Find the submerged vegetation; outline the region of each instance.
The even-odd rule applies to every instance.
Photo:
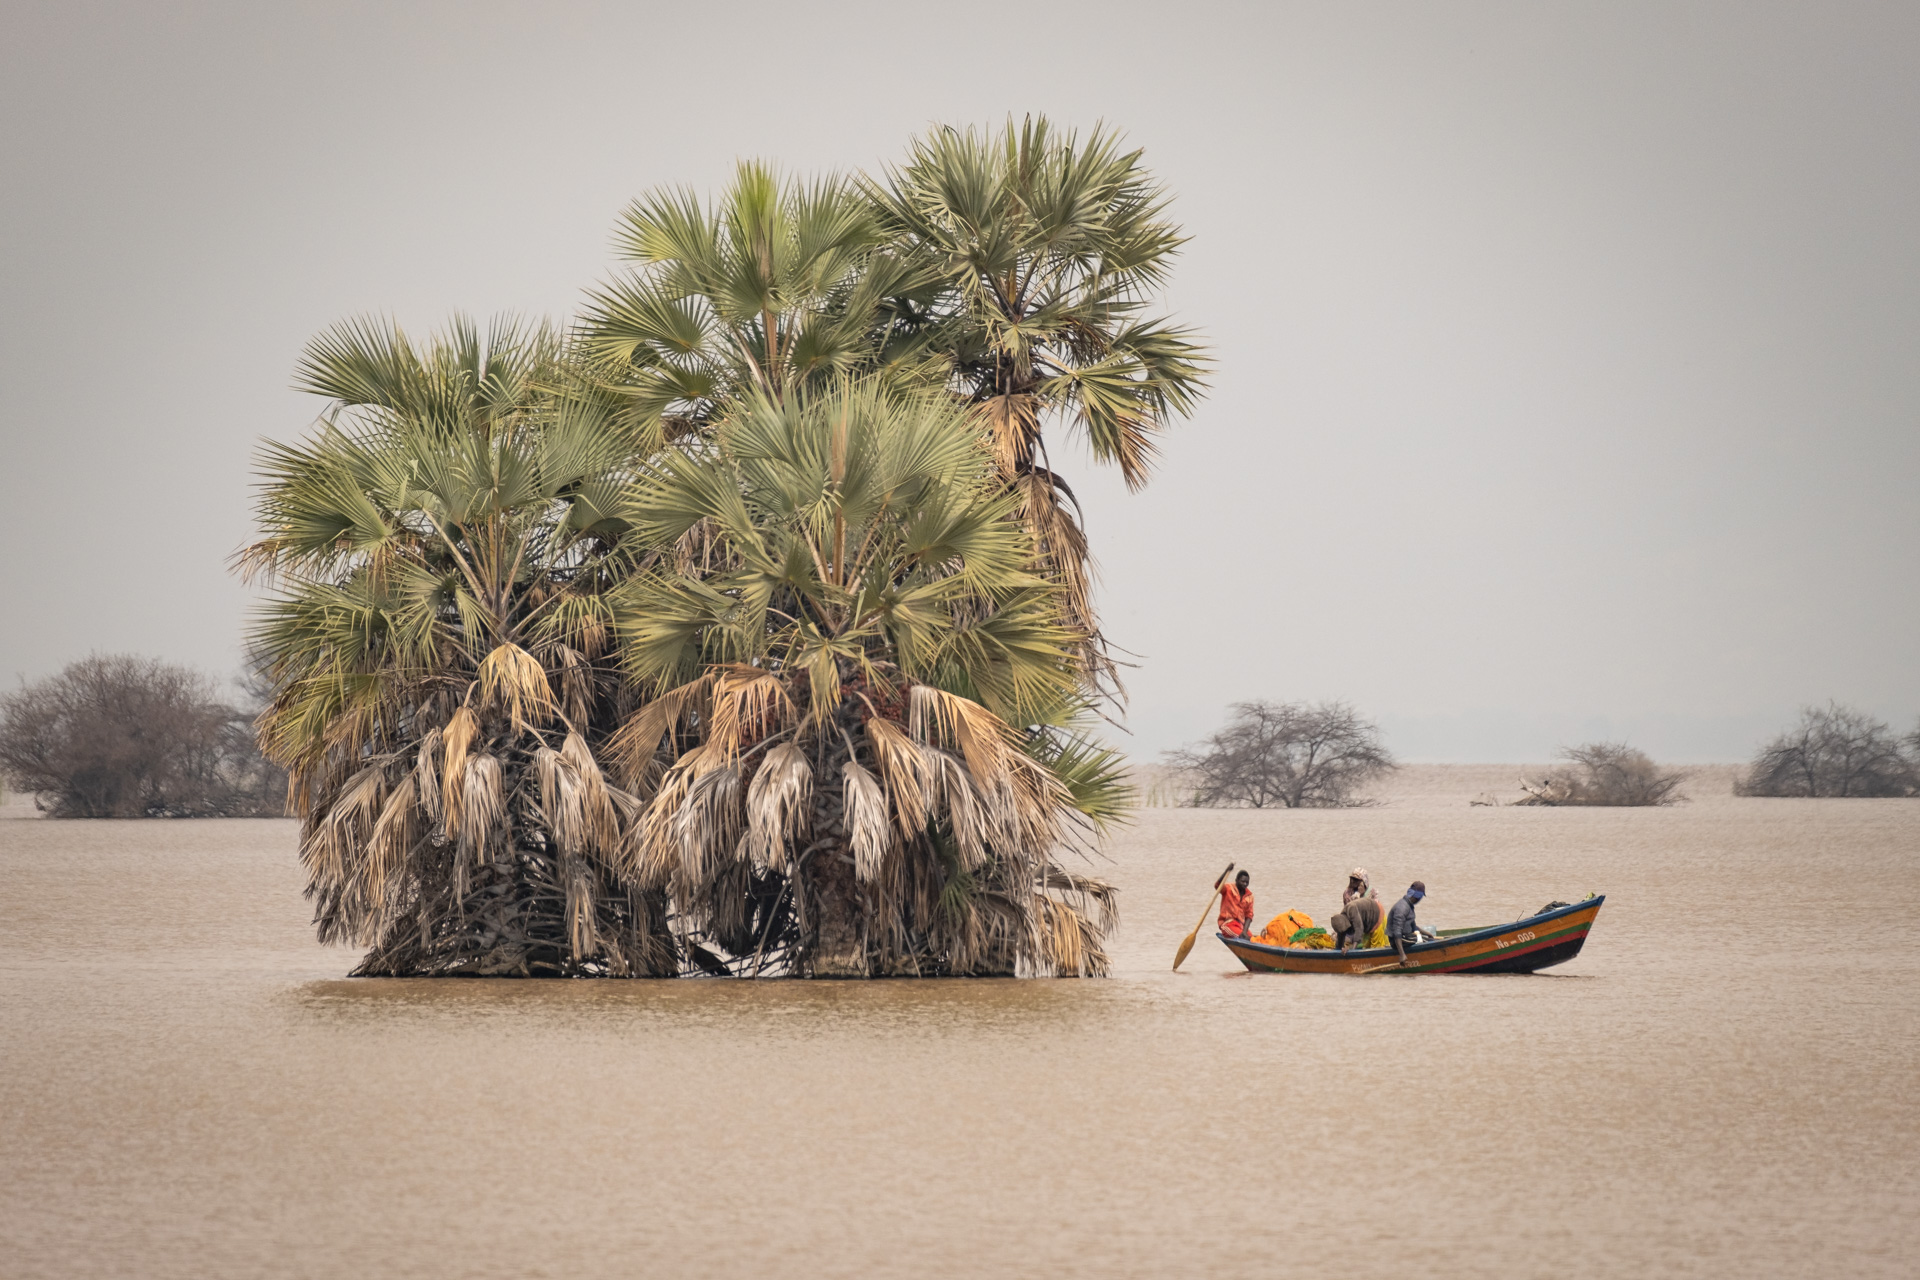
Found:
[[[314,438],[265,450],[257,537],[240,566],[275,588],[251,636],[273,696],[258,725],[262,747],[287,769],[320,937],[367,948],[359,973],[505,975],[1090,975],[1105,972],[1112,888],[1061,865],[1060,851],[1122,816],[1132,800],[1117,759],[1082,733],[1115,684],[1090,597],[1086,543],[1041,443],[1046,422],[1073,424],[1136,485],[1145,479],[1153,434],[1201,393],[1202,355],[1191,335],[1141,313],[1180,242],[1157,183],[1105,132],[1080,140],[1035,120],[989,133],[937,131],[887,180],[793,182],[750,164],[711,206],[682,191],[641,198],[624,215],[618,242],[635,267],[595,292],[571,331],[459,322],[425,345],[375,322],[343,323],[308,346],[298,383],[330,403]]]
[[[1806,707],[1798,724],[1762,747],[1735,788],[1738,794],[1753,796],[1835,798],[1903,797],[1920,794],[1920,728],[1903,740],[1897,737],[1887,724],[1859,710],[1830,703],[1826,708]]]
[[[1566,764],[1534,782],[1522,777],[1523,798],[1512,803],[1522,806],[1651,807],[1671,805],[1687,799],[1678,789],[1686,779],[1686,772],[1661,767],[1643,752],[1623,742],[1598,742],[1565,749],[1560,753]]]

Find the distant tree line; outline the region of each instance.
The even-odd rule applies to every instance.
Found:
[[[280,816],[285,812],[286,774],[263,757],[254,740],[251,709],[221,699],[214,681],[190,668],[132,655],[94,655],[0,697],[0,770],[14,789],[34,795],[38,808],[56,818]]]
[[[1397,767],[1376,729],[1347,703],[1280,703],[1258,700],[1232,704],[1228,724],[1203,741],[1163,754],[1170,772],[1156,784],[1155,791],[1182,806],[1268,808],[1341,807],[1364,803],[1364,784]],[[1737,795],[1784,797],[1906,797],[1920,795],[1920,727],[1902,739],[1885,723],[1855,709],[1832,704],[1803,710],[1799,723],[1764,746],[1734,785]],[[1682,802],[1687,771],[1657,764],[1646,753],[1626,743],[1602,741],[1563,749],[1563,766],[1537,778],[1522,777],[1520,806],[1654,807]],[[1473,802],[1478,806],[1503,803],[1489,795]]]

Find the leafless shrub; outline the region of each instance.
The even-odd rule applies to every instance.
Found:
[[[1804,708],[1798,725],[1771,741],[1755,758],[1745,777],[1736,784],[1737,795],[1792,797],[1894,797],[1920,794],[1920,730],[1901,742],[1885,724],[1860,711],[1830,703],[1826,708]]]
[[[28,684],[0,698],[0,768],[15,788],[35,795],[37,806],[55,817],[105,818],[278,815],[284,811],[284,779],[263,760],[254,744],[249,715],[218,699],[212,681],[190,669],[135,656],[96,655],[70,665],[57,675]]]
[[[1354,795],[1365,782],[1398,766],[1379,741],[1378,729],[1343,702],[1277,704],[1262,700],[1234,703],[1228,725],[1201,743],[1166,753],[1168,762],[1186,774],[1183,804],[1190,807],[1346,807],[1361,803]]]
[[[1684,771],[1663,769],[1644,753],[1622,742],[1599,742],[1562,750],[1561,755],[1569,764],[1536,783],[1521,779],[1521,787],[1527,794],[1517,805],[1631,807],[1668,805],[1687,799],[1678,789],[1687,776]]]

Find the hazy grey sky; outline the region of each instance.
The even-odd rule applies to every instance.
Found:
[[[1213,337],[1220,364],[1214,395],[1167,440],[1161,473],[1141,496],[1076,461],[1114,638],[1143,657],[1132,679],[1136,749],[1151,752],[1207,732],[1238,697],[1351,697],[1414,759],[1534,759],[1594,733],[1623,733],[1669,759],[1739,758],[1800,703],[1838,697],[1910,726],[1920,700],[1920,13],[1914,4],[569,4],[12,4],[0,11],[0,540],[0,679],[42,676],[90,649],[139,651],[231,671],[249,596],[224,565],[248,534],[249,465],[258,438],[300,433],[320,406],[287,390],[296,351],[321,326],[370,311],[425,330],[456,310],[564,315],[610,266],[609,231],[624,202],[657,183],[717,187],[740,156],[804,171],[877,165],[929,123],[989,122],[1026,111],[1123,127],[1177,194],[1176,212],[1192,235],[1169,305]]]

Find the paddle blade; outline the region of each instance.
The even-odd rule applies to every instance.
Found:
[[[1207,913],[1212,910],[1214,901],[1218,896],[1218,883],[1216,883],[1215,890],[1209,897],[1208,903],[1194,929],[1184,940],[1178,949],[1173,967],[1176,971],[1195,944],[1199,930],[1206,922]],[[1228,870],[1232,869],[1231,863]]]

